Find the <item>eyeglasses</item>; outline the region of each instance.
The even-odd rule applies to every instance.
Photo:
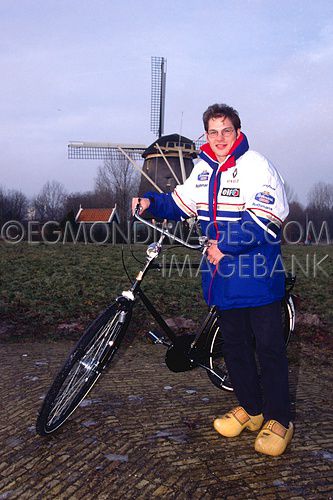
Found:
[[[220,131],[213,129],[208,131],[207,134],[210,138],[216,138],[220,133],[222,136],[223,137],[228,137],[232,135],[232,133],[236,130],[232,127],[228,127],[228,128],[223,129]]]

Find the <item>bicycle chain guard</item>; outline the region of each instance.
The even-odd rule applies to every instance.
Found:
[[[198,366],[196,362],[191,360],[189,355],[190,351],[191,345],[194,340],[196,336],[194,335],[188,335],[184,334],[177,337],[173,343],[168,349],[166,353],[165,360],[167,366],[171,371],[176,372],[181,372],[188,371]]]

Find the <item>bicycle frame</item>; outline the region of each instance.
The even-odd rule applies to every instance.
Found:
[[[166,322],[153,304],[141,289],[141,284],[146,274],[152,267],[154,262],[158,257],[161,251],[163,240],[167,237],[171,238],[189,249],[200,251],[204,254],[207,248],[208,238],[200,236],[198,245],[192,245],[172,234],[166,229],[161,228],[140,217],[137,209],[134,216],[141,222],[153,228],[161,233],[159,240],[149,245],[146,252],[147,253],[146,262],[143,268],[137,275],[130,289],[122,292],[122,297],[130,301],[134,301],[137,295],[146,307],[170,342],[160,335],[150,331],[148,335],[153,342],[157,344],[162,344],[168,347],[170,352],[166,360],[168,367],[173,371],[185,371],[201,365],[204,369],[211,370],[204,362],[207,353],[204,349],[200,340],[203,332],[207,329],[207,325],[211,324],[216,316],[216,311],[215,307],[211,307],[199,331],[191,335],[176,335]]]
[[[164,345],[168,347],[166,358],[166,363],[170,370],[175,371],[186,371],[199,366],[210,372],[214,373],[207,364],[209,352],[207,348],[207,333],[216,321],[217,315],[217,311],[215,306],[211,306],[199,330],[192,334],[180,335],[176,335],[166,322],[153,304],[141,289],[141,284],[145,275],[152,268],[154,260],[158,258],[161,251],[163,240],[167,237],[171,238],[189,249],[200,251],[204,254],[208,246],[208,237],[199,236],[199,245],[192,245],[172,234],[166,229],[160,228],[139,216],[137,209],[134,216],[141,222],[160,232],[161,235],[158,241],[150,244],[147,249],[147,253],[146,262],[143,269],[138,273],[130,290],[122,292],[122,297],[132,301],[138,296],[164,333],[170,342],[169,342],[161,335],[151,331],[147,334],[154,343]],[[286,284],[286,295],[285,299],[288,312],[288,324],[289,334],[288,339],[295,326],[295,311],[291,293],[290,294],[295,282],[295,277],[288,276]],[[216,353],[216,357],[221,356],[223,353]]]

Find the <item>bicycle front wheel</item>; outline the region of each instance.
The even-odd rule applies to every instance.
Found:
[[[58,429],[76,409],[98,380],[106,366],[109,365],[121,342],[127,329],[131,316],[133,303],[124,299],[109,306],[87,329],[69,356],[64,365],[56,377],[46,396],[38,416],[36,426],[37,433],[41,435],[47,435]]]

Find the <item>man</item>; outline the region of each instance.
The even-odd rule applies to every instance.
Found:
[[[203,230],[209,238],[206,267],[202,271],[202,286],[205,299],[209,305],[216,305],[218,309],[220,326],[224,341],[224,357],[239,405],[214,422],[214,428],[225,437],[238,436],[243,430],[260,431],[255,440],[256,452],[276,456],[284,452],[293,435],[293,425],[290,419],[290,409],[288,385],[288,367],[282,330],[281,300],[284,294],[284,274],[280,250],[281,225],[288,214],[288,205],[282,179],[271,163],[257,152],[250,150],[246,136],[241,131],[241,123],[237,111],[226,105],[213,104],[204,112],[203,121],[208,143],[201,147],[200,160],[194,167],[190,177],[170,194],[147,193],[140,200],[141,213],[148,208],[153,215],[175,220],[197,215]],[[261,380],[257,372],[255,351],[260,365]],[[134,209],[139,199],[135,198],[132,205]]]

